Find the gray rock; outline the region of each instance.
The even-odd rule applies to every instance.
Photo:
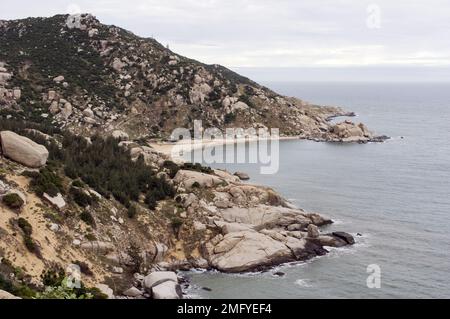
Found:
[[[33,168],[37,168],[41,167],[45,165],[49,155],[49,153],[45,146],[38,144],[31,140],[27,138],[10,131],[2,131],[0,134],[1,138],[1,142],[3,154],[7,157],[26,166]]]
[[[156,271],[151,273],[144,278],[144,288],[149,292],[150,292],[152,288],[165,282],[170,281],[175,282],[173,283],[178,283],[178,278],[176,274],[176,273],[168,271]]]
[[[143,292],[138,289],[135,287],[131,287],[123,292],[124,297],[125,296],[134,298],[139,297],[143,295]]]
[[[104,284],[97,284],[95,287],[99,289],[101,292],[107,296],[108,296],[108,299],[115,299],[114,293],[113,291],[108,285]]]
[[[19,297],[15,296],[10,293],[3,290],[0,290],[0,300],[11,299],[22,299]]]
[[[153,299],[182,299],[182,291],[180,286],[178,283],[171,281],[166,281],[162,283],[153,287],[152,290],[152,295]]]
[[[60,210],[61,210],[66,207],[66,203],[64,199],[60,193],[56,194],[58,195],[54,197],[52,197],[46,193],[44,193],[43,196],[51,205]]]
[[[235,172],[234,175],[238,177],[241,180],[249,180],[250,178],[248,174],[243,172]]]
[[[308,237],[312,238],[316,238],[319,237],[320,233],[318,227],[312,224],[310,224],[307,229],[308,231]]]

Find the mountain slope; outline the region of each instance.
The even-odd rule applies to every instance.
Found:
[[[78,134],[91,135],[96,132],[107,132],[120,128],[134,138],[168,136],[175,127],[193,128],[193,120],[202,120],[204,127],[214,126],[223,129],[227,127],[270,127],[279,128],[282,134],[325,140],[333,140],[333,128],[327,121],[328,117],[343,114],[342,110],[331,107],[318,107],[294,98],[283,97],[262,86],[219,65],[206,65],[174,53],[151,38],[141,38],[119,27],[103,25],[93,15],[59,15],[49,18],[33,18],[0,22],[0,107],[5,113],[17,116],[17,111],[24,117],[38,121],[45,119],[50,124],[69,128]]]

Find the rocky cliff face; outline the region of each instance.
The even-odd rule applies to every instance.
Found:
[[[282,134],[294,135],[321,140],[339,140],[327,118],[344,113],[341,109],[330,107],[319,107],[294,98],[284,97],[219,65],[207,65],[176,54],[150,38],[142,38],[118,27],[103,25],[91,14],[72,15],[59,15],[49,18],[32,18],[10,21],[0,21],[0,105],[4,114],[47,122],[87,136],[97,132],[111,132],[117,128],[126,132],[133,138],[168,136],[175,127],[192,128],[194,120],[202,120],[204,127],[214,126],[223,129],[229,126],[247,128],[273,127],[280,128]],[[359,140],[370,139],[369,135]]]

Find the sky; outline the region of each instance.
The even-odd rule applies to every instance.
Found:
[[[132,1],[114,0],[67,0],[14,1],[0,0],[5,2],[0,13],[0,19],[17,19],[32,16],[50,16],[60,13],[88,12],[94,14],[103,23],[117,25],[145,37],[153,37],[175,52],[206,63],[223,65],[262,81],[275,78],[290,80],[323,79],[325,73],[329,80],[337,79],[354,80],[368,79],[377,80],[395,79],[400,80],[450,80],[450,0],[371,0],[163,0],[136,0]]]

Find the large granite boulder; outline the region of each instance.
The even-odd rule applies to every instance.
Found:
[[[181,299],[182,297],[182,292],[181,287],[178,283],[171,281],[167,281],[153,287],[152,290],[152,298],[155,299]]]
[[[217,176],[203,173],[194,171],[184,170],[179,170],[174,178],[175,183],[183,185],[185,189],[189,190],[196,186],[201,187],[212,187],[221,184],[224,180]]]
[[[289,261],[293,260],[292,251],[285,244],[270,237],[254,231],[243,231],[239,232],[232,232],[222,237],[215,245],[208,243],[205,247],[207,251],[209,264],[213,267],[224,272],[241,272],[257,270],[258,268],[267,267]]]
[[[2,150],[4,155],[12,160],[32,168],[37,168],[41,167],[46,164],[47,158],[48,160],[49,153],[45,146],[38,144],[31,140],[27,138],[10,131],[2,131],[0,133]]]
[[[171,281],[177,283],[178,283],[178,279],[177,275],[173,272],[167,271],[156,271],[151,273],[144,278],[144,288],[148,291],[150,292],[152,288],[162,283],[167,281]]]

